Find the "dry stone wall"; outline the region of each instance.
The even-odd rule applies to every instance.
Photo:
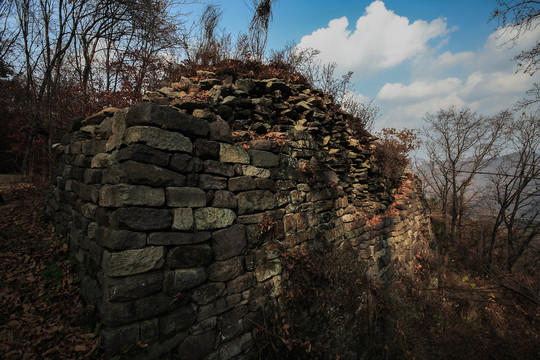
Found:
[[[405,175],[401,189],[388,189],[372,161],[373,138],[367,137],[362,141],[353,139],[347,129],[347,116],[320,92],[303,85],[287,84],[277,79],[259,80],[215,76],[211,73],[200,73],[200,79],[185,79],[169,88],[147,94],[147,102],[125,109],[108,109],[81,121],[75,121],[70,132],[57,147],[58,171],[48,196],[48,208],[58,232],[68,235],[71,252],[78,261],[83,295],[87,302],[96,303],[102,324],[102,344],[109,355],[133,350],[132,358],[150,359],[165,356],[182,359],[232,359],[249,358],[253,348],[253,330],[263,307],[282,296],[282,253],[292,249],[307,249],[324,241],[344,249],[350,261],[366,263],[370,276],[383,282],[394,271],[412,271],[418,246],[430,237],[429,216],[414,177]]]

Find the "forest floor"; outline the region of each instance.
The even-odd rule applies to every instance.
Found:
[[[12,177],[4,176],[0,179],[0,192],[4,203],[0,205],[0,353],[0,357],[7,360],[14,359],[95,359],[99,357],[99,338],[96,334],[99,329],[94,328],[95,308],[83,304],[78,284],[79,280],[68,257],[68,246],[65,240],[55,235],[43,212],[46,187],[28,183],[22,183]]]

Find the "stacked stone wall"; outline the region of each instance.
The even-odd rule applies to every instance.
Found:
[[[373,138],[367,137],[362,141],[353,139],[347,130],[347,116],[319,91],[300,85],[290,85],[274,79],[260,81],[251,79],[213,78],[211,73],[204,73],[206,78],[196,82],[189,79],[147,95],[147,102],[125,109],[107,109],[80,122],[74,122],[72,130],[57,147],[58,171],[48,196],[48,208],[57,230],[68,236],[71,252],[78,261],[83,295],[87,303],[96,303],[102,324],[102,344],[109,355],[133,350],[132,358],[226,359],[249,358],[253,351],[253,331],[263,307],[279,299],[282,287],[282,253],[292,249],[307,249],[323,242],[335,244],[351,261],[365,263],[372,278],[383,281],[395,271],[413,271],[416,253],[424,240],[430,240],[429,216],[415,179],[411,176],[405,177],[401,189],[389,190],[372,162]],[[194,99],[192,89],[204,95]]]

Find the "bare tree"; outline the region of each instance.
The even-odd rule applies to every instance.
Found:
[[[249,27],[249,34],[252,56],[255,60],[261,61],[267,44],[269,23],[272,17],[272,8],[276,0],[253,0],[254,14]]]
[[[181,22],[172,17],[173,8],[186,2],[179,0],[76,0],[72,1],[58,0],[14,0],[0,3],[0,20],[4,26],[0,33],[0,69],[2,74],[7,63],[6,56],[10,54],[9,68],[17,79],[24,83],[24,106],[25,114],[24,125],[20,129],[27,137],[22,164],[23,172],[31,170],[34,149],[38,143],[42,151],[50,147],[54,131],[64,131],[66,126],[66,106],[73,106],[73,113],[67,116],[84,116],[84,109],[95,110],[94,100],[100,91],[115,92],[123,88],[129,88],[130,94],[141,94],[163,72],[158,64],[173,52],[179,43],[177,34],[182,31]],[[72,105],[74,96],[80,92],[78,104],[83,106]]]
[[[191,43],[186,44],[185,48],[188,60],[201,65],[210,65],[220,60],[219,50],[220,44],[220,40],[218,37],[218,26],[222,15],[222,11],[216,4],[208,4],[205,8],[201,15],[197,25],[198,33]]]
[[[540,1],[528,0],[497,0],[498,8],[494,10],[489,21],[496,21],[498,28],[507,31],[512,31],[511,41],[515,43],[522,34],[526,32],[535,30],[540,24]],[[523,72],[532,75],[540,69],[540,40],[537,40],[535,44],[531,49],[523,51],[514,57]],[[540,102],[537,83],[535,86],[528,94],[533,96],[516,104],[518,108],[525,108]]]
[[[526,97],[516,103],[516,110],[523,109],[531,108],[531,110],[536,112],[536,115],[540,115],[540,107],[538,107],[534,110],[532,106],[540,102],[540,84],[534,83],[532,88],[526,91]]]
[[[51,118],[55,117],[54,108],[54,94],[62,78],[65,57],[73,42],[80,19],[80,15],[85,1],[75,1],[69,2],[50,0],[33,1],[29,0],[15,0],[17,14],[16,19],[22,43],[23,55],[22,64],[25,70],[26,80],[26,108],[29,123],[22,130],[27,133],[28,140],[22,163],[23,172],[32,172],[34,139],[41,137],[50,138]]]
[[[13,70],[8,57],[12,51],[19,35],[19,29],[10,27],[8,22],[10,21],[14,8],[14,3],[10,0],[0,0],[0,78],[7,77]]]
[[[439,206],[442,214],[446,216],[450,214],[449,207],[451,189],[450,178],[450,168],[446,159],[437,158],[434,154],[432,157],[438,161],[422,160],[417,161],[415,168],[415,172],[423,179],[424,189],[425,192],[433,196],[436,202],[435,204]],[[428,153],[435,153],[434,149],[428,150]],[[430,147],[431,145],[426,146]]]
[[[423,128],[424,141],[429,159],[427,174],[430,175],[424,178],[429,187],[436,193],[443,197],[443,213],[450,216],[450,238],[455,240],[461,237],[460,230],[466,206],[471,200],[470,188],[474,178],[478,172],[486,168],[499,153],[501,149],[501,142],[503,131],[511,116],[507,110],[489,118],[473,113],[469,108],[458,109],[454,107],[446,109],[441,109],[435,114],[426,114],[424,120],[428,125]]]
[[[495,210],[493,224],[488,251],[488,263],[492,264],[494,251],[501,236],[504,241],[502,246],[506,255],[506,270],[510,273],[516,263],[524,254],[534,239],[538,239],[540,235],[540,130],[538,123],[538,118],[532,115],[527,115],[522,118],[512,122],[507,133],[507,143],[509,154],[501,158],[503,162],[497,167],[496,174],[490,177],[489,200],[488,206]]]

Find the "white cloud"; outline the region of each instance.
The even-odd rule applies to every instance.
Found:
[[[473,64],[477,56],[477,54],[471,51],[466,52],[452,53],[448,51],[438,55],[434,49],[430,49],[413,59],[411,73],[414,79],[433,79],[442,75],[449,70],[459,66],[467,66]]]
[[[424,51],[429,48],[428,42],[433,39],[438,38],[448,33],[445,19],[436,19],[430,22],[419,20],[410,23],[406,17],[402,17],[387,9],[382,1],[377,0],[371,3],[366,9],[366,13],[356,21],[356,28],[352,31],[348,29],[349,23],[348,19],[344,17],[330,21],[328,27],[317,30],[310,35],[304,36],[298,46],[302,48],[314,48],[320,50],[320,58],[324,63],[333,62],[338,63],[341,70],[354,69],[356,74],[372,73],[396,66]]]
[[[438,55],[434,48],[422,53],[412,62],[411,79],[410,83],[386,83],[380,89],[376,99],[383,112],[382,118],[375,128],[390,127],[421,127],[423,118],[427,112],[431,113],[451,105],[468,106],[475,111],[489,115],[513,106],[535,82],[540,82],[540,72],[532,76],[517,71],[518,67],[512,60],[516,54],[533,47],[540,35],[540,21],[539,27],[532,31],[520,34],[518,40],[514,41],[515,33],[507,29],[494,31],[487,39],[483,48],[475,52],[470,51],[457,53],[445,52]],[[447,76],[451,71],[459,73],[459,76]]]
[[[380,120],[375,124],[376,131],[385,127],[404,128],[419,128],[423,125],[421,120],[427,112],[432,113],[442,108],[447,108],[453,105],[461,107],[466,105],[463,99],[455,92],[451,93],[417,100],[416,102],[401,103],[387,102],[378,102],[381,107],[383,115]]]
[[[506,108],[511,108],[516,101],[523,97],[525,91],[531,87],[534,79],[524,73],[504,72],[492,72],[486,73],[478,71],[469,75],[464,81],[455,77],[439,80],[427,81],[423,80],[415,81],[407,85],[400,83],[386,83],[379,92],[376,99],[383,112],[383,116],[380,122],[376,124],[376,128],[391,127],[401,128],[406,127],[418,128],[422,126],[422,119],[426,113],[433,113],[440,109],[454,105],[459,107],[468,106],[473,110],[487,115],[491,115]]]
[[[535,82],[540,82],[540,71],[533,77],[517,72],[518,68],[512,58],[522,51],[532,48],[540,37],[540,23],[530,31],[521,33],[515,42],[516,33],[509,29],[497,30],[487,37],[484,46],[478,50],[454,52],[442,50],[451,41],[450,34],[455,28],[448,29],[446,19],[440,18],[430,21],[418,20],[411,23],[408,18],[396,14],[386,8],[383,1],[377,0],[370,4],[363,15],[357,19],[354,30],[349,27],[349,20],[345,17],[330,21],[327,27],[319,29],[301,40],[299,47],[320,49],[320,58],[324,63],[333,62],[338,63],[338,72],[354,70],[356,80],[365,75],[378,75],[377,80],[400,75],[400,82],[380,83],[374,104],[381,108],[382,116],[376,124],[376,130],[385,127],[405,127],[418,128],[423,126],[422,118],[427,114],[452,105],[469,106],[475,111],[488,115],[513,106]]]
[[[457,78],[449,78],[442,80],[438,80],[433,82],[421,81],[416,81],[408,85],[404,85],[401,83],[387,83],[382,87],[377,96],[378,100],[387,101],[396,100],[400,101],[421,100],[428,98],[433,98],[456,91],[462,84],[461,80]]]

